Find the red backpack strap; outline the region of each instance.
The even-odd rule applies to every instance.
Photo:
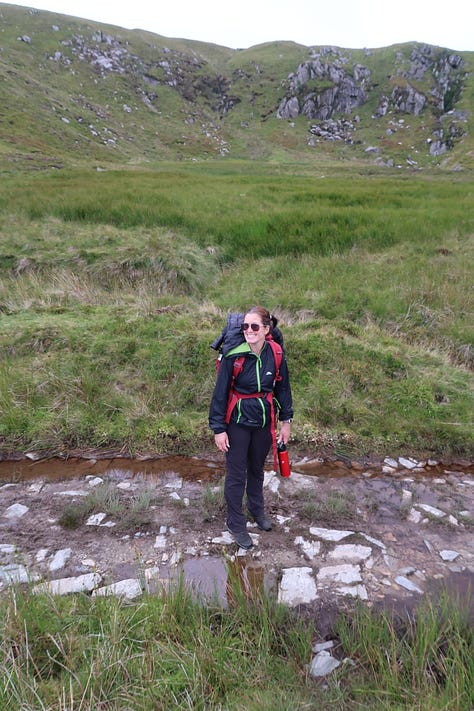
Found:
[[[235,379],[236,379],[242,370],[245,359],[245,356],[239,356],[234,360],[233,367],[233,372],[230,386],[229,390],[229,394],[226,411],[225,422],[229,424],[232,412],[236,404],[238,399],[235,393],[234,386]]]
[[[283,357],[283,351],[281,346],[275,341],[270,337],[267,341],[268,345],[271,347],[273,354],[275,362],[275,382],[281,380],[280,369]]]
[[[270,393],[269,402],[270,400],[271,422],[271,427],[272,443],[274,463],[274,469],[276,473],[278,470],[277,448],[276,433],[276,426],[275,407],[273,397],[273,393]],[[283,351],[280,345],[270,337],[267,341],[272,350],[275,362],[275,371],[274,386],[277,381],[281,380],[280,369],[283,356]]]

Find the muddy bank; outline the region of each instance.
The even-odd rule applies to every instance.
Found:
[[[412,605],[445,583],[466,598],[474,582],[474,476],[471,462],[453,461],[446,462],[400,458],[367,463],[303,457],[292,461],[292,475],[286,480],[271,470],[271,461],[265,474],[265,501],[274,529],[266,534],[247,523],[255,547],[242,555],[225,528],[225,509],[222,490],[224,458],[162,457],[127,458],[114,451],[86,456],[40,458],[34,454],[0,462],[0,591],[12,581],[33,580],[71,591],[86,580],[102,589],[122,590],[126,582],[134,595],[143,590],[156,591],[181,577],[201,595],[216,594],[224,604],[229,594],[229,571],[240,580],[246,594],[264,588],[273,590],[285,604],[311,608],[315,615],[359,598],[372,605]],[[76,516],[74,528],[65,524],[64,515]],[[92,499],[94,506],[81,518],[76,517]]]

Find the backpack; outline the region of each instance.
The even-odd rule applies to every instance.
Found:
[[[233,348],[246,341],[241,327],[245,314],[233,312],[228,315],[226,324],[219,337],[212,342],[210,347],[218,352],[216,363],[216,372],[218,372],[222,358]],[[279,372],[284,352],[283,335],[272,319],[272,325],[265,339],[273,352],[275,363],[275,382],[281,379]],[[232,411],[237,401],[234,388],[235,380],[243,368],[245,356],[239,356],[234,361],[232,378],[229,393],[226,416],[226,423],[230,421]],[[275,471],[277,471],[277,456],[276,433],[275,414],[272,394],[270,392],[271,416],[271,426]]]
[[[216,367],[219,368],[220,361],[224,355],[236,346],[244,342],[245,340],[241,327],[245,314],[233,312],[228,315],[226,324],[221,333],[211,344],[211,348],[218,352],[218,355]],[[280,346],[282,351],[284,350],[283,334],[279,328],[273,324],[273,317],[270,331],[267,336],[267,340],[276,342]]]

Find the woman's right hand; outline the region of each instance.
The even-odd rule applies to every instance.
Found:
[[[219,450],[225,453],[228,451],[230,444],[229,446],[229,441],[228,437],[227,432],[223,432],[215,435],[215,443],[218,449]]]

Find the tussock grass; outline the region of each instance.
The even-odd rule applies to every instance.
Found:
[[[428,600],[412,613],[401,616],[395,613],[375,612],[361,606],[350,618],[341,618],[338,627],[341,643],[346,653],[357,662],[358,681],[352,686],[355,708],[360,703],[369,704],[369,708],[388,709],[417,709],[429,711],[446,710],[461,711],[472,708],[474,701],[474,631],[469,597],[464,603],[443,593],[438,601]]]
[[[228,311],[241,310],[251,303],[266,303],[281,319],[292,378],[297,418],[293,431],[294,443],[312,449],[320,444],[349,448],[354,455],[369,451],[472,455],[473,349],[473,214],[469,182],[461,176],[448,180],[441,176],[386,177],[331,172],[326,179],[291,169],[285,177],[263,165],[227,165],[164,166],[162,170],[100,173],[74,172],[9,180],[0,200],[0,440],[3,449],[55,449],[108,446],[196,454],[213,444],[206,426],[207,410],[214,382],[214,355],[209,346],[221,329]]]
[[[316,494],[308,495],[308,492],[302,492],[301,495],[305,500],[302,508],[302,514],[312,523],[322,523],[331,528],[336,528],[340,526],[352,524],[359,519],[359,515],[356,510],[353,497],[348,493],[335,490],[329,492],[327,496],[323,498]]]
[[[238,570],[229,569],[229,609],[209,603],[206,607],[195,601],[181,583],[158,596],[145,596],[138,601],[126,603],[117,598],[90,598],[85,595],[62,597],[30,594],[27,589],[12,588],[0,600],[0,702],[3,708],[54,710],[78,709],[138,709],[142,711],[162,709],[266,709],[358,709],[362,704],[369,709],[406,709],[463,711],[473,705],[473,636],[466,606],[446,597],[439,602],[426,601],[407,619],[361,607],[349,616],[340,615],[333,630],[340,642],[333,652],[341,659],[350,659],[321,684],[308,676],[312,642],[318,638],[318,619],[304,618],[276,603],[269,593],[246,594],[239,581]]]
[[[134,530],[150,524],[153,519],[153,514],[150,508],[156,500],[154,493],[147,489],[142,492],[138,496],[128,497],[121,497],[116,487],[111,484],[101,484],[90,491],[86,497],[70,503],[65,506],[58,520],[59,525],[66,529],[75,529],[85,524],[88,517],[95,513],[104,513],[116,523],[118,530]]]

